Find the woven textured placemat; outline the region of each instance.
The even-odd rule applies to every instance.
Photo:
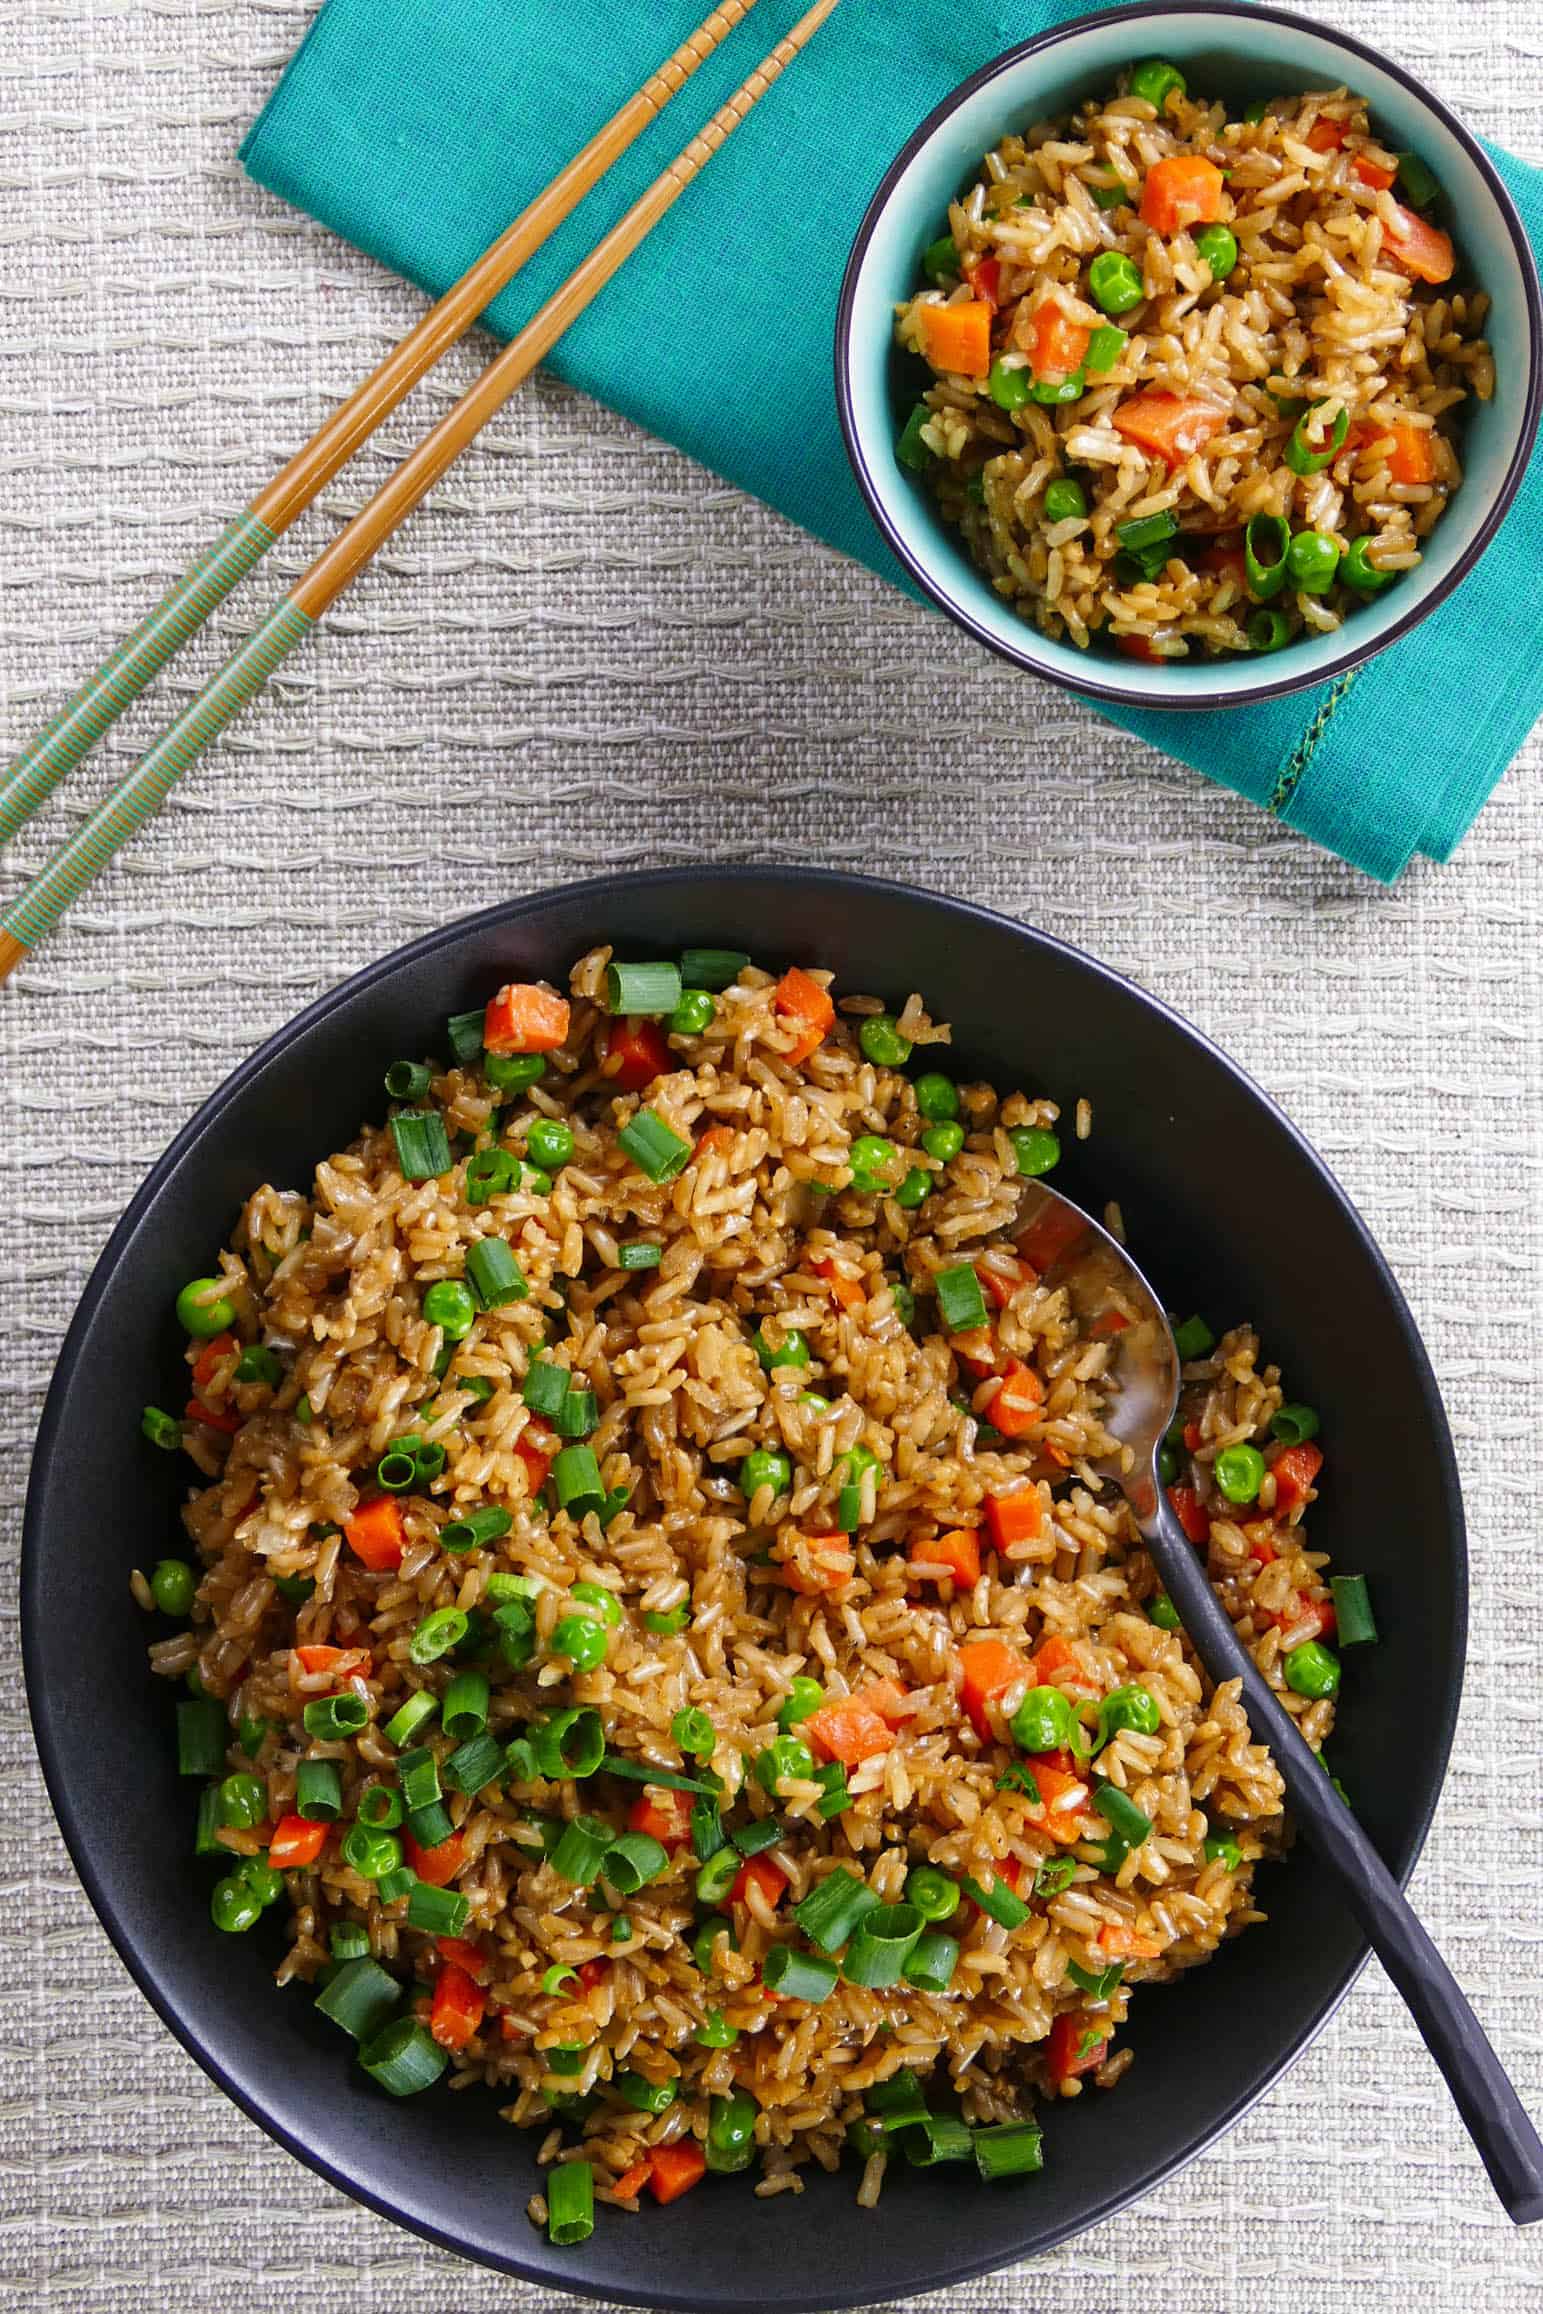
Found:
[[[1284,1102],[1357,1196],[1415,1304],[1451,1408],[1469,1501],[1476,1580],[1470,1671],[1454,1766],[1415,1893],[1536,2111],[1543,2111],[1543,1812],[1538,1803],[1543,1637],[1536,1566],[1536,1380],[1543,1354],[1543,1023],[1539,947],[1543,820],[1535,740],[1453,865],[1383,893],[1046,689],[1034,687],[671,454],[576,399],[543,387],[524,395],[352,600],[0,998],[0,1282],[7,1302],[0,1342],[0,2306],[112,2314],[164,2297],[184,2308],[447,2313],[570,2304],[458,2263],[347,2203],[249,2126],[169,2039],[120,1968],[73,1877],[34,1764],[17,1663],[14,1571],[28,1451],[54,1354],[89,1265],[139,1177],[196,1104],[254,1044],[335,978],[419,930],[508,894],[605,867],[701,858],[814,860],[892,873],[1008,909],[1086,945],[1189,1013]],[[0,743],[19,741],[418,309],[416,299],[241,182],[231,152],[308,18],[300,0],[2,0],[0,30]],[[1543,2238],[1506,2227],[1415,2034],[1374,1966],[1312,2052],[1227,2142],[1133,2212],[1041,2262],[953,2294],[963,2314],[1053,2305],[1066,2314],[1293,2314],[1338,2302],[1374,2314],[1509,2314],[1543,2305]],[[1440,84],[1475,127],[1538,159],[1543,37],[1529,0],[1366,0],[1354,25]],[[0,866],[7,897],[165,718],[149,702]],[[469,348],[360,464],[373,480],[475,363]],[[290,576],[359,490],[337,488],[277,563]],[[261,578],[226,606],[222,652],[272,591]],[[207,641],[167,693],[213,662]]]

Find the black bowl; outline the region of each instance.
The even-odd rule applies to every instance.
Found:
[[[1345,1195],[1278,1110],[1219,1052],[1154,1000],[1084,955],[998,916],[900,887],[831,874],[718,869],[614,878],[514,902],[450,926],[362,972],[269,1042],[218,1091],[155,1167],[105,1248],[68,1335],[43,1415],[27,1506],[21,1589],[27,1687],[49,1791],[78,1871],[119,1953],[167,2024],[213,2078],[276,2139],[347,2192],[450,2249],[549,2285],[677,2308],[817,2308],[932,2290],[1051,2246],[1172,2174],[1247,2110],[1326,2021],[1366,1958],[1366,1945],[1306,1851],[1263,1876],[1269,1919],[1176,1986],[1143,1992],[1125,2035],[1137,2061],[1113,2096],[1086,2095],[1049,2116],[1044,2174],[990,2189],[954,2169],[902,2173],[871,2217],[852,2206],[856,2174],[812,2175],[802,2198],[755,2199],[745,2180],[711,2180],[667,2213],[601,2220],[582,2248],[554,2251],[525,2219],[535,2140],[508,2127],[480,2093],[390,2102],[359,2073],[348,2044],[298,1989],[279,1993],[270,1980],[279,1928],[221,1937],[208,1920],[209,1868],[192,1857],[192,1791],[174,1772],[171,1695],[146,1670],[147,1624],[130,1603],[126,1576],[170,1546],[186,1470],[139,1438],[139,1411],[182,1371],[171,1302],[178,1282],[207,1268],[244,1198],[264,1179],[295,1186],[382,1107],[381,1070],[512,973],[561,975],[576,955],[602,939],[643,955],[713,941],[833,967],[842,985],[901,999],[914,988],[955,1028],[963,1067],[1095,1107],[1092,1139],[1069,1143],[1065,1187],[1091,1201],[1119,1198],[1137,1253],[1175,1304],[1257,1321],[1296,1394],[1320,1407],[1328,1466],[1313,1539],[1371,1580],[1384,1642],[1351,1660],[1333,1762],[1392,1868],[1408,1876],[1437,1798],[1459,1698],[1467,1614],[1462,1512],[1448,1428],[1427,1359],[1399,1290]]]

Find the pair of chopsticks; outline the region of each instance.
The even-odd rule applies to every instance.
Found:
[[[328,546],[150,750],[0,918],[0,980],[7,977],[121,847],[156,810],[199,754],[251,700],[604,287],[833,12],[840,0],[817,0]],[[0,784],[0,843],[7,842],[233,588],[511,280],[755,4],[755,0],[724,0],[345,401],[19,757]]]

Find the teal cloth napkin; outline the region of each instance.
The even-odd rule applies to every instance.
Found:
[[[831,384],[835,305],[850,242],[883,167],[921,118],[973,68],[1035,32],[1088,11],[1078,0],[849,0],[551,356],[551,369],[899,584],[904,582],[860,499],[840,442]],[[554,0],[327,0],[241,151],[251,176],[429,292],[440,293],[702,16],[707,0],[626,0],[626,5],[583,9]],[[1461,589],[1411,635],[1341,683],[1252,707],[1200,713],[1113,712],[1113,719],[1385,882],[1395,880],[1415,852],[1448,858],[1543,708],[1543,452],[1538,453],[1501,534]],[[800,13],[801,0],[764,0],[489,313],[490,328],[508,337]],[[1494,155],[1537,247],[1543,248],[1543,172]]]

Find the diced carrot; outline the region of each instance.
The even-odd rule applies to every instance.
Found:
[[[1167,236],[1186,228],[1220,219],[1225,182],[1221,170],[1199,155],[1177,155],[1157,162],[1146,172],[1139,214],[1150,229]]]
[[[650,2165],[646,2159],[631,2167],[617,2178],[611,2190],[614,2195],[621,2199],[633,2199],[640,2193],[650,2177]]]
[[[1271,1465],[1275,1481],[1275,1507],[1277,1514],[1286,1515],[1304,1503],[1315,1484],[1323,1465],[1323,1453],[1314,1443],[1304,1443],[1286,1448]]]
[[[436,1939],[436,1950],[442,1961],[451,1963],[463,1970],[476,1981],[481,1982],[489,1972],[490,1963],[482,1948],[458,1937],[442,1936]]]
[[[688,2137],[664,2146],[652,2148],[646,2157],[653,2194],[660,2205],[672,2202],[700,2181],[706,2170],[705,2154],[700,2144],[693,2138]]]
[[[329,1674],[340,1684],[351,1675],[368,1676],[373,1664],[370,1650],[362,1647],[342,1648],[322,1643],[295,1647],[291,1652],[302,1672],[308,1675]]]
[[[1345,146],[1350,134],[1349,123],[1320,116],[1309,132],[1306,141],[1313,151],[1322,154],[1341,151]],[[1396,181],[1397,169],[1375,160],[1365,150],[1352,155],[1351,168],[1360,181],[1377,190],[1386,189]]]
[[[1101,1949],[1113,1958],[1145,1959],[1159,1957],[1164,1947],[1161,1939],[1142,1934],[1121,1923],[1107,1923],[1100,1929],[1098,1940]]]
[[[1384,224],[1384,250],[1393,263],[1413,277],[1434,284],[1443,284],[1452,277],[1456,266],[1454,245],[1450,236],[1401,204],[1394,203],[1395,222]]]
[[[857,1700],[877,1713],[891,1727],[901,1726],[910,1715],[908,1692],[893,1679],[884,1677],[868,1681],[857,1693]]]
[[[1080,1689],[1092,1695],[1102,1694],[1102,1684],[1096,1675],[1084,1668],[1072,1644],[1058,1634],[1043,1642],[1031,1660],[1034,1681],[1040,1685],[1054,1685],[1067,1689]]]
[[[866,1307],[867,1296],[861,1282],[839,1270],[833,1257],[827,1257],[809,1264],[812,1272],[826,1282],[833,1298],[842,1309],[849,1312]]]
[[[403,1834],[407,1860],[419,1878],[435,1886],[447,1885],[465,1865],[466,1843],[464,1834],[458,1832],[432,1848],[424,1848],[408,1833]]]
[[[660,1075],[668,1072],[676,1065],[662,1030],[654,1019],[625,1017],[613,1020],[607,1029],[605,1055],[601,1065],[607,1083],[624,1092],[641,1092]]]
[[[837,1761],[851,1768],[892,1749],[893,1731],[878,1709],[855,1695],[826,1702],[799,1724],[799,1731],[823,1761]]]
[[[940,1536],[929,1538],[919,1536],[912,1539],[907,1553],[911,1563],[926,1566],[929,1574],[923,1579],[940,1580],[931,1570],[944,1566],[956,1584],[965,1587],[973,1586],[982,1571],[978,1533],[974,1530],[954,1530]]]
[[[610,1971],[611,1964],[607,1959],[597,1956],[581,1964],[577,1971],[578,1982],[584,1990],[591,1991],[604,1983]]]
[[[1052,2086],[1059,2088],[1100,2063],[1113,2029],[1108,2019],[1095,2017],[1085,2011],[1064,2011],[1054,2018],[1047,2044],[1047,2063]]]
[[[440,1970],[434,1986],[429,2019],[431,2036],[441,2046],[453,2052],[463,2049],[479,2029],[486,2009],[486,1995],[470,1974],[453,1962],[447,1962]]]
[[[1210,575],[1231,580],[1241,592],[1247,584],[1247,569],[1245,553],[1241,543],[1225,543],[1214,541],[1198,557],[1199,566]]]
[[[983,299],[944,305],[923,305],[918,311],[924,357],[937,372],[983,379],[989,374],[991,363],[990,336],[993,306]]]
[[[526,1470],[532,1496],[538,1494],[546,1482],[560,1443],[555,1433],[539,1420],[528,1421],[515,1443],[514,1451]]]
[[[1124,438],[1165,459],[1171,468],[1183,463],[1226,426],[1226,414],[1205,400],[1152,388],[1118,404],[1111,417],[1115,428]]]
[[[1072,1766],[1059,1764],[1057,1759],[1031,1755],[1028,1763],[1040,1792],[1041,1808],[1030,1811],[1037,1826],[1059,1843],[1072,1844],[1084,1837],[1083,1822],[1089,1803],[1089,1788],[1085,1777]]]
[[[649,1834],[667,1848],[680,1846],[690,1839],[691,1795],[666,1787],[649,1787],[629,1806],[628,1829]]]
[[[1435,436],[1433,430],[1402,423],[1393,423],[1384,432],[1392,437],[1393,447],[1385,457],[1390,477],[1395,483],[1405,485],[1422,485],[1434,480],[1436,473]]]
[[[1149,637],[1135,633],[1127,633],[1116,636],[1116,644],[1121,654],[1148,664],[1160,665],[1165,663],[1165,655],[1157,650]]]
[[[735,1140],[734,1129],[725,1124],[708,1127],[696,1140],[693,1155],[696,1160],[715,1151],[725,1153],[733,1148]]]
[[[999,1254],[989,1262],[982,1261],[975,1264],[976,1274],[986,1294],[998,1308],[1005,1308],[1020,1288],[1037,1282],[1037,1274],[1028,1263],[1017,1257]]]
[[[856,1566],[855,1554],[845,1533],[795,1535],[779,1544],[776,1551],[787,1586],[802,1596],[815,1596],[840,1590],[853,1576]]]
[[[1337,1611],[1331,1596],[1307,1603],[1316,1609],[1318,1620],[1318,1638],[1332,1640],[1337,1637]]]
[[[1037,1488],[1031,1484],[1004,1495],[987,1495],[985,1503],[987,1524],[994,1546],[1005,1555],[1016,1544],[1038,1538],[1043,1530],[1044,1518],[1043,1505]]]
[[[769,1907],[776,1907],[788,1885],[788,1877],[769,1855],[762,1853],[745,1859],[731,1886],[731,1900],[736,1903],[746,1902],[748,1890],[753,1888],[759,1892]]]
[[[995,309],[1000,303],[1000,261],[993,257],[971,257],[964,260],[961,267],[963,277],[977,298],[984,300]]]
[[[1196,1545],[1205,1545],[1209,1539],[1210,1523],[1209,1516],[1196,1489],[1183,1483],[1167,1488],[1169,1500],[1188,1539]]]
[[[991,1730],[986,1708],[992,1699],[1013,1686],[1030,1683],[1030,1667],[1020,1651],[1000,1639],[987,1637],[966,1642],[957,1652],[962,1674],[961,1700],[982,1741],[990,1740]]]
[[[1086,1329],[1090,1338],[1107,1338],[1117,1335],[1130,1327],[1132,1321],[1122,1312],[1112,1307],[1101,1312]]]
[[[206,1389],[222,1361],[237,1347],[235,1337],[229,1333],[222,1333],[203,1344],[192,1366],[193,1381],[200,1392]]]
[[[824,1040],[835,1021],[835,1008],[827,989],[796,965],[788,969],[776,985],[773,998],[773,1010],[780,1016],[801,1023],[801,1031],[794,1046],[784,1057],[795,1065],[807,1059]]]
[[[1046,299],[1030,317],[1028,351],[1035,379],[1048,383],[1061,382],[1078,372],[1087,354],[1091,333],[1087,327],[1072,320],[1054,299]]]
[[[185,1410],[185,1418],[231,1436],[241,1428],[243,1417],[233,1410],[216,1410],[209,1407],[196,1396],[188,1401]]]
[[[1036,1372],[1019,1361],[1013,1359],[1007,1366],[1000,1386],[986,1411],[989,1422],[1007,1438],[1020,1438],[1027,1435],[1037,1418],[1045,1397],[1044,1386]]]
[[[362,1564],[374,1571],[394,1570],[400,1564],[406,1545],[406,1535],[400,1505],[394,1496],[387,1494],[361,1504],[345,1525],[345,1533],[351,1549]]]
[[[1396,182],[1397,170],[1375,160],[1369,154],[1362,152],[1353,156],[1351,166],[1355,176],[1373,190],[1387,190]]]
[[[267,1852],[269,1864],[279,1870],[308,1866],[318,1858],[326,1842],[328,1825],[314,1823],[296,1814],[289,1814],[280,1819],[274,1828]]]
[[[501,988],[485,1008],[484,1039],[486,1050],[499,1055],[544,1053],[560,1048],[569,1033],[570,1003],[543,983],[510,983]]]
[[[1031,1224],[1016,1240],[1018,1253],[1041,1276],[1056,1265],[1086,1234],[1086,1224],[1083,1218],[1069,1207],[1060,1203],[1046,1203]]]
[[[1244,1524],[1243,1531],[1250,1545],[1249,1557],[1263,1567],[1274,1563],[1278,1555],[1275,1547],[1273,1522],[1266,1520],[1257,1520]]]
[[[1321,115],[1314,122],[1304,141],[1314,153],[1325,154],[1341,150],[1348,139],[1349,127],[1347,122]]]
[[[983,1326],[951,1337],[950,1346],[960,1365],[975,1379],[984,1380],[997,1372],[999,1348],[996,1336],[989,1326]]]

